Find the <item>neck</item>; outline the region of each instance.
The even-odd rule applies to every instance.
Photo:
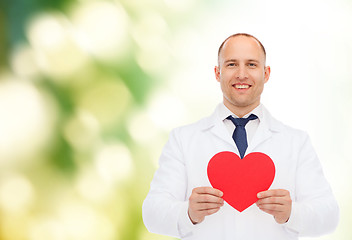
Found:
[[[240,118],[241,118],[252,111],[258,106],[259,106],[260,102],[252,105],[244,106],[236,106],[229,104],[227,103],[229,102],[224,101],[224,105],[233,113]]]

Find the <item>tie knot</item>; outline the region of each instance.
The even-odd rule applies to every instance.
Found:
[[[258,117],[256,115],[252,114],[247,118],[233,118],[231,115],[226,118],[230,120],[235,124],[236,127],[240,126],[244,126],[243,127],[251,120],[257,119]]]

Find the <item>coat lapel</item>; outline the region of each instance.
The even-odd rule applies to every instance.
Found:
[[[232,138],[228,132],[223,122],[224,121],[216,121],[213,127],[212,129],[211,127],[211,132],[217,137],[223,140],[231,145],[233,145],[235,144]]]
[[[229,134],[223,121],[219,116],[219,112],[220,104],[219,104],[211,116],[208,117],[207,120],[203,126],[203,130],[207,130],[208,131],[216,137],[224,141],[232,146],[234,146],[235,143],[234,142],[231,135]]]
[[[248,144],[248,149],[247,147],[246,153],[249,153],[253,151],[256,147],[268,139],[272,136],[272,132],[269,129],[265,122],[260,122],[260,123],[254,136],[253,137],[252,141]]]
[[[247,154],[254,151],[256,147],[257,147],[261,144],[267,140],[271,138],[274,132],[279,132],[282,127],[282,123],[273,118],[266,108],[264,106],[262,107],[263,111],[263,115],[256,132],[252,140],[248,145],[248,147],[246,151]]]

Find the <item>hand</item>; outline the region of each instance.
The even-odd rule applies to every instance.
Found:
[[[263,211],[269,214],[273,215],[277,223],[282,224],[288,221],[291,213],[292,203],[292,202],[289,191],[282,189],[275,189],[271,190],[265,191],[258,193],[257,197],[260,199],[255,204]]]
[[[193,189],[189,201],[188,214],[193,224],[199,223],[204,220],[205,216],[213,214],[217,212],[224,204],[224,200],[222,199],[223,193],[219,190],[215,189],[211,187],[199,187]]]

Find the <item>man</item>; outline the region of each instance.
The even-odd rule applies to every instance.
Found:
[[[193,124],[173,130],[160,158],[160,165],[151,184],[151,189],[143,204],[143,216],[144,222],[149,231],[185,239],[213,240],[218,239],[280,239],[296,239],[300,236],[317,236],[331,232],[336,228],[339,216],[339,210],[329,185],[323,174],[321,166],[308,137],[304,132],[289,127],[274,119],[259,101],[265,84],[269,80],[270,67],[266,65],[266,54],[265,49],[258,39],[248,34],[236,34],[227,38],[219,48],[218,64],[215,68],[215,75],[223,93],[223,103],[219,105],[211,116]],[[251,152],[260,152],[269,155],[275,165],[276,172],[274,180],[269,190],[257,193],[258,201],[242,212],[236,210],[222,199],[224,193],[217,189],[211,187],[207,174],[207,167],[210,159],[216,154],[224,151],[236,153],[243,158]],[[236,119],[246,119],[245,127],[237,126]]]

